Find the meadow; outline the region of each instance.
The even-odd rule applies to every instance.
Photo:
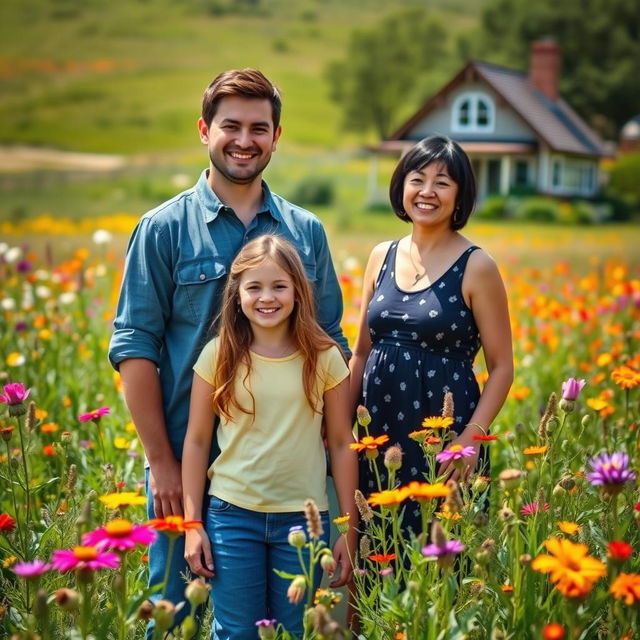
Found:
[[[429,416],[424,425],[416,425],[416,443],[425,453],[425,481],[414,487],[382,487],[362,506],[362,527],[369,541],[354,557],[362,639],[508,638],[633,638],[639,631],[637,612],[640,601],[640,493],[637,485],[640,285],[636,226],[554,227],[471,224],[467,234],[492,253],[501,266],[509,292],[516,358],[516,378],[507,403],[491,429],[492,439],[476,444],[490,449],[492,471],[458,487],[444,486],[433,475],[433,457],[446,447],[446,416]],[[17,638],[140,638],[146,618],[155,617],[158,637],[174,611],[168,603],[154,609],[145,606],[145,544],[154,535],[181,535],[185,525],[179,522],[146,524],[143,507],[142,449],[124,406],[117,374],[107,366],[106,351],[127,233],[136,217],[123,215],[72,221],[39,219],[0,225],[0,352],[2,453],[0,459],[0,634]],[[345,299],[344,330],[353,341],[364,260],[373,243],[402,234],[406,228],[388,214],[374,213],[367,224],[356,218],[351,229],[331,214],[325,218]],[[341,638],[342,608],[334,609],[342,594],[327,590],[304,594],[308,604],[306,638]],[[402,539],[397,525],[403,509],[414,500],[420,504],[426,528],[418,538]],[[287,632],[265,620],[258,630],[262,638],[288,638]],[[373,464],[384,465],[387,444],[367,448]],[[188,590],[187,609],[207,592],[197,583]],[[192,622],[184,624],[174,637],[196,637]],[[356,431],[361,442],[367,430],[362,414]],[[481,357],[476,364],[479,381],[485,375]],[[324,551],[308,536],[319,560]]]

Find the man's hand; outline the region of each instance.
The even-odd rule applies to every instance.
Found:
[[[150,489],[153,497],[154,513],[157,518],[163,518],[170,515],[174,515],[183,516],[183,501],[182,488],[181,465],[177,460],[173,459],[172,461],[167,461],[150,469],[149,480]]]

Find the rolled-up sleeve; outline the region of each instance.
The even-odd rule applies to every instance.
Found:
[[[342,294],[334,267],[326,235],[323,226],[318,222],[314,227],[313,237],[316,260],[316,294],[318,322],[322,327],[338,344],[349,359],[351,354],[347,340],[342,330],[341,325],[343,310],[343,303]]]
[[[165,326],[171,313],[174,285],[170,246],[167,229],[156,225],[152,216],[142,218],[131,237],[127,251],[122,284],[114,322],[114,328],[109,349],[109,360],[114,368],[118,369],[119,363],[130,358],[144,358],[159,363],[164,343]]]

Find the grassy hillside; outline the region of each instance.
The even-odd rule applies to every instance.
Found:
[[[258,66],[282,88],[285,103],[284,120],[287,143],[332,148],[363,141],[339,129],[340,115],[336,106],[329,101],[323,71],[329,60],[343,57],[350,32],[403,7],[419,5],[441,18],[449,30],[452,53],[456,34],[474,25],[482,0],[402,0],[178,0],[4,0],[0,5],[0,143],[26,143],[83,151],[130,153],[168,149],[187,149],[195,146],[194,125],[202,91],[212,76],[229,67]],[[453,55],[438,63],[433,78],[434,88],[462,63]]]

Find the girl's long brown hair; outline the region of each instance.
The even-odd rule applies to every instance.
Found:
[[[271,259],[291,277],[294,288],[294,307],[289,319],[289,329],[294,343],[303,356],[303,387],[307,401],[314,412],[318,411],[317,405],[320,400],[317,383],[317,370],[318,354],[336,344],[318,324],[315,315],[314,297],[312,287],[306,276],[303,265],[295,248],[287,241],[279,236],[268,234],[259,237],[246,244],[233,261],[224,290],[219,322],[218,350],[214,383],[213,406],[215,413],[228,420],[232,419],[231,412],[234,408],[250,415],[254,414],[255,406],[250,410],[239,405],[234,393],[234,382],[241,364],[245,365],[247,372],[242,382],[251,394],[247,384],[251,369],[250,348],[253,338],[250,322],[239,307],[239,288],[241,276],[246,270],[255,268]]]

